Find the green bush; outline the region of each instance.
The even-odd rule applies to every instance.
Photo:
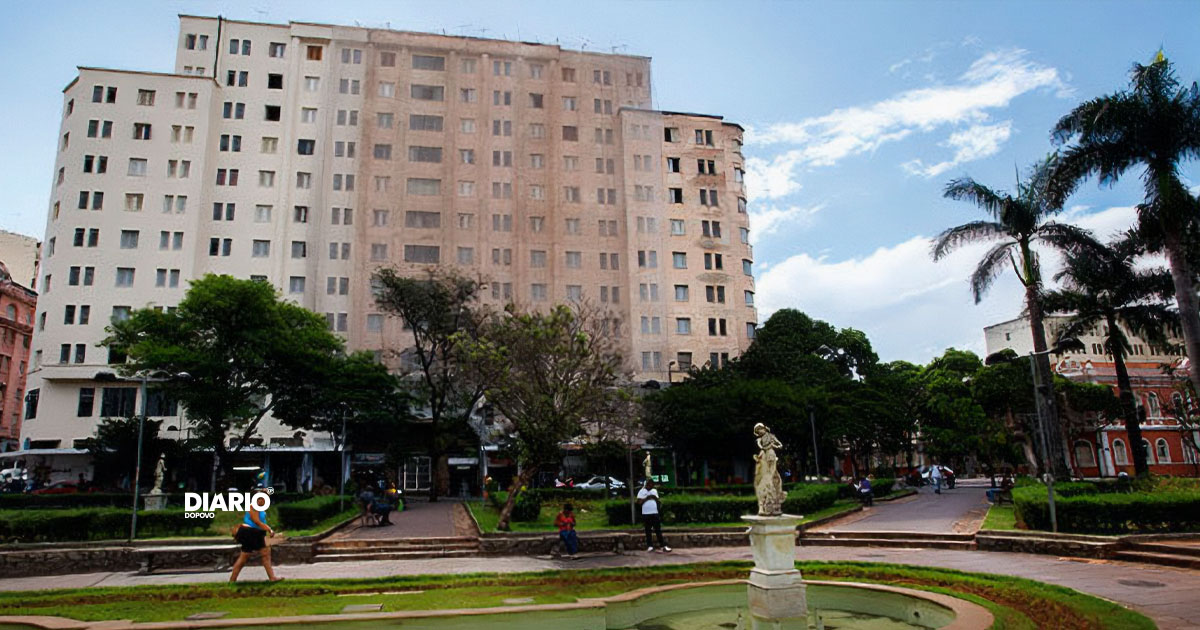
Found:
[[[594,500],[601,500],[605,498],[605,493],[604,489],[597,489],[593,490],[578,488],[539,488],[535,489],[527,489],[523,494],[537,495],[539,501],[553,503],[558,503],[575,500],[585,500],[589,501]]]
[[[1171,491],[1126,493],[1118,492],[1101,493],[1091,484],[1060,484],[1068,487],[1066,492],[1060,492],[1056,483],[1056,514],[1059,531],[1065,532],[1109,535],[1134,533],[1200,531],[1200,491]],[[1018,519],[1031,529],[1047,530],[1051,528],[1047,496],[1044,487],[1015,488],[1013,495],[1015,509]],[[1072,486],[1092,485],[1089,492]]]
[[[512,520],[520,522],[529,522],[536,521],[540,514],[542,506],[542,500],[540,494],[536,492],[526,491],[518,494],[513,507],[512,515]]]
[[[666,524],[719,523],[738,522],[742,515],[757,514],[757,500],[754,496],[670,494],[665,495],[661,503],[662,520]],[[795,485],[782,506],[785,513],[802,515],[823,509],[833,504],[837,500],[838,487],[830,484]],[[604,507],[609,525],[630,525],[629,502],[622,500],[605,502]]]
[[[339,513],[339,507],[340,497],[336,495],[314,497],[299,501],[283,503],[276,505],[272,497],[272,505],[278,516],[280,529],[302,529],[310,527]],[[353,498],[347,497],[344,504],[352,506],[355,502]]]
[[[118,508],[82,508],[78,509],[19,510],[0,513],[0,540],[7,542],[60,542],[67,541],[127,539],[130,529],[130,511]],[[138,538],[204,534],[212,522],[206,519],[187,519],[182,510],[163,510],[159,511],[141,511],[138,515]]]

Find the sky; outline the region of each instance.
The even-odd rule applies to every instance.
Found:
[[[1161,46],[1187,83],[1200,79],[1200,2],[1065,2],[908,2],[900,1],[782,2],[506,2],[502,1],[408,2],[96,0],[8,4],[0,30],[0,84],[10,86],[0,104],[1,229],[42,237],[45,225],[63,87],[74,78],[76,65],[171,71],[180,12],[271,22],[310,21],[556,43],[568,48],[652,56],[655,108],[718,114],[747,128],[745,150],[760,322],[779,308],[796,308],[834,325],[866,331],[881,359],[926,362],[950,346],[984,352],[982,327],[1016,317],[1021,312],[1021,287],[1011,273],[1001,277],[980,304],[975,305],[966,280],[984,247],[967,247],[935,264],[929,257],[930,239],[946,228],[983,217],[974,206],[941,198],[949,180],[966,175],[997,189],[1011,189],[1018,173],[1053,149],[1048,130],[1079,102],[1124,88],[1132,62],[1148,62]],[[1132,224],[1141,189],[1135,172],[1111,189],[1088,183],[1071,199],[1061,218],[1108,237]],[[1189,164],[1183,173],[1191,185],[1200,184],[1200,168]]]

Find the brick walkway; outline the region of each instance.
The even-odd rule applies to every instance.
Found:
[[[853,560],[918,565],[1018,576],[1073,588],[1132,607],[1152,617],[1162,630],[1199,630],[1200,622],[1200,572],[1112,561],[1089,561],[1028,554],[968,551],[831,547],[801,547],[797,551],[798,560]],[[749,549],[728,548],[679,549],[670,554],[636,552],[625,555],[593,554],[574,562],[528,557],[487,557],[290,565],[278,569],[279,575],[294,579],[367,578],[396,575],[495,572],[507,573],[557,569],[627,567],[750,559]],[[44,577],[0,579],[0,590],[9,590],[213,582],[227,580],[225,571],[144,575],[129,573],[101,573]],[[266,579],[261,566],[248,566],[242,574],[245,581]]]
[[[417,500],[409,500],[405,510],[390,515],[391,526],[375,527],[364,527],[357,522],[328,538],[327,541],[348,540],[390,540],[406,538],[426,538],[449,537],[457,535],[455,526],[454,513],[456,502],[443,500],[433,503]]]

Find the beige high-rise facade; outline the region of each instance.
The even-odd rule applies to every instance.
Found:
[[[610,308],[638,378],[666,380],[692,365],[724,362],[749,346],[756,320],[741,146],[742,128],[714,116],[653,110],[649,58],[570,51],[557,46],[295,22],[283,26],[181,15],[174,74],[80,68],[78,78],[67,86],[47,223],[29,390],[40,394],[23,427],[24,448],[70,448],[91,435],[100,417],[129,414],[139,407],[132,383],[98,383],[95,375],[112,370],[100,342],[109,319],[146,306],[171,308],[182,297],[189,279],[216,272],[272,282],[283,296],[325,316],[352,349],[398,349],[404,345],[400,325],[378,313],[371,296],[370,273],[383,264],[420,274],[432,265],[455,266],[490,281],[485,300],[534,307],[583,299]],[[261,431],[269,439],[293,432],[267,422]],[[151,415],[177,412],[151,398]]]

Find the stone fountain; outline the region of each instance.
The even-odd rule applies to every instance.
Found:
[[[764,424],[755,424],[754,431],[759,453],[755,455],[755,490],[758,502],[758,515],[743,515],[742,519],[750,524],[749,534],[755,567],[751,571],[747,588],[751,625],[754,630],[805,630],[810,628],[806,594],[800,571],[795,568],[796,528],[803,516],[783,514],[782,508],[786,496],[778,470],[776,450],[783,446]]]

